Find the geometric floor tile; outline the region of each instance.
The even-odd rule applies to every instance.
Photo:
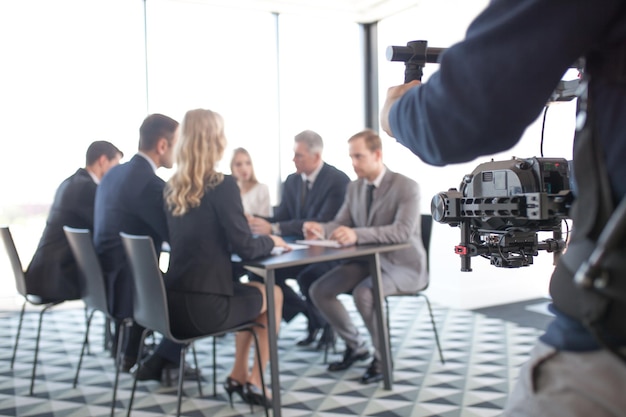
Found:
[[[286,417],[314,416],[322,417],[369,416],[392,417],[487,417],[500,415],[521,366],[542,331],[478,313],[432,305],[446,362],[441,364],[434,339],[429,315],[422,300],[414,297],[392,297],[389,301],[390,312],[394,386],[392,391],[383,390],[382,384],[362,385],[357,381],[369,363],[361,362],[343,372],[327,372],[323,352],[295,346],[296,341],[304,336],[306,324],[303,317],[297,317],[289,324],[283,323],[278,343],[281,375],[282,414]],[[96,316],[92,325],[89,355],[84,358],[77,389],[72,385],[85,327],[84,309],[79,307],[45,312],[34,395],[28,395],[34,353],[33,348],[38,311],[31,307],[26,314],[14,369],[9,369],[18,318],[17,311],[0,311],[0,416],[51,417],[108,417],[114,379],[113,360],[103,348],[103,318]],[[262,416],[264,411],[258,406],[251,415],[248,406],[236,398],[232,409],[221,384],[231,369],[234,351],[234,337],[230,335],[217,340],[217,397],[212,396],[212,344],[209,339],[196,343],[199,364],[203,373],[203,397],[199,397],[197,386],[193,381],[186,382],[181,415],[191,417],[219,417]],[[155,417],[175,413],[177,389],[162,387],[157,381],[138,384],[132,415],[138,417]],[[124,374],[120,378],[115,415],[124,416],[132,384],[131,376]],[[344,301],[362,332],[366,332],[356,313],[350,297],[344,297]],[[336,354],[330,352],[328,360],[340,360],[344,347],[339,341]]]

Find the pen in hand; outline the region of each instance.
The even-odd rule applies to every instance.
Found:
[[[323,240],[324,240],[324,235],[319,232],[318,230],[313,228],[314,229],[310,229],[310,230],[318,239]]]

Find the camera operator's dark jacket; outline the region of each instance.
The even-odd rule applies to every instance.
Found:
[[[626,42],[626,21],[625,2],[616,0],[570,1],[516,0],[502,0],[492,3],[470,26],[465,40],[442,53],[440,70],[431,76],[425,84],[406,93],[392,108],[389,117],[390,126],[396,138],[426,162],[438,165],[469,161],[479,156],[504,151],[515,145],[528,125],[537,118],[563,74],[580,57],[589,55],[591,51],[601,51],[599,55],[619,54],[603,52],[618,44],[617,50],[626,51],[620,44]],[[594,136],[608,176],[613,204],[617,204],[626,194],[626,93],[626,68],[613,68],[611,77],[598,72],[592,81],[591,98],[594,111]],[[578,320],[562,314],[565,299],[571,305],[582,305],[585,296],[574,288],[570,278],[570,289],[561,289],[560,278],[552,276],[551,291],[557,310],[557,318],[542,340],[559,348],[573,350],[595,349],[599,346]],[[625,303],[616,301],[610,310],[611,315],[622,318],[621,328],[611,330],[622,343],[626,340]],[[579,189],[579,198],[588,202],[590,190]],[[572,245],[586,236],[580,232],[572,237]],[[626,270],[624,270],[617,281],[626,282]],[[579,218],[585,216],[585,211],[578,213]],[[607,324],[614,318],[604,317]]]

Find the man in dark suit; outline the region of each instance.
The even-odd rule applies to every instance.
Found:
[[[405,176],[387,169],[382,160],[382,143],[377,133],[368,129],[358,133],[349,139],[350,154],[355,172],[359,179],[349,184],[345,201],[334,220],[328,223],[306,222],[304,227],[308,239],[325,236],[344,245],[394,243],[409,243],[410,247],[381,255],[382,291],[384,296],[401,292],[413,292],[425,288],[428,283],[426,252],[422,242],[418,183]],[[328,371],[339,371],[349,368],[355,361],[367,359],[370,354],[347,310],[337,296],[346,293],[351,293],[355,304],[370,334],[374,350],[374,359],[360,380],[363,383],[377,382],[383,378],[380,361],[379,330],[376,324],[374,306],[373,285],[368,262],[350,261],[335,267],[315,281],[310,290],[312,300],[346,344],[346,349],[343,360],[329,364]]]
[[[155,174],[159,167],[171,168],[173,164],[173,148],[178,136],[178,122],[162,114],[152,114],[145,119],[140,128],[139,151],[130,161],[111,169],[103,179],[96,193],[95,208],[94,243],[99,256],[105,278],[111,311],[118,320],[133,316],[132,302],[133,286],[131,269],[127,262],[119,233],[124,232],[131,234],[151,236],[157,251],[168,238],[168,232],[165,215],[163,193],[165,182]],[[129,330],[121,366],[123,371],[129,371],[137,360],[139,340],[143,329],[137,325],[133,325]],[[164,357],[174,358],[173,363],[178,363],[179,346],[172,343],[166,345],[171,351],[162,352]]]
[[[257,234],[272,234],[299,239],[303,238],[302,226],[305,221],[316,221],[323,222],[332,220],[344,201],[347,183],[351,182],[346,174],[322,160],[323,142],[319,134],[309,130],[305,130],[294,137],[294,161],[296,172],[288,176],[283,185],[280,205],[276,209],[272,218],[253,217],[248,220],[252,231]],[[308,336],[297,344],[303,345],[313,344],[317,335],[326,323],[309,299],[308,288],[312,281],[323,274],[325,266],[312,265],[282,269],[276,272],[276,283],[282,288],[284,296],[283,318],[288,322],[299,313],[304,313],[308,319]],[[300,286],[302,298],[284,281],[289,278],[296,278]],[[329,342],[333,338],[332,333],[326,335],[323,342]]]
[[[105,141],[96,141],[89,146],[86,153],[86,163],[85,168],[80,168],[71,176],[63,181],[56,191],[53,203],[50,209],[44,230],[36,251],[25,274],[27,289],[28,293],[38,295],[47,299],[64,300],[79,299],[81,295],[79,284],[78,269],[63,230],[64,226],[93,230],[94,202],[97,186],[100,180],[109,169],[118,164],[123,154],[119,149],[109,142]]]

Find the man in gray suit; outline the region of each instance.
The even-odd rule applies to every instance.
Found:
[[[426,254],[421,238],[419,204],[419,188],[416,182],[400,174],[391,171],[383,164],[381,139],[375,131],[363,130],[348,140],[353,167],[359,179],[349,183],[345,200],[334,220],[328,223],[306,222],[303,226],[307,239],[324,236],[343,245],[363,244],[400,243],[407,242],[411,244],[409,248],[381,255],[382,289],[384,295],[420,290],[427,285]],[[355,361],[367,359],[370,354],[357,328],[353,323],[347,310],[337,296],[344,293],[352,293],[357,308],[370,334],[374,350],[374,359],[360,381],[365,384],[379,381],[383,378],[381,363],[379,341],[374,308],[373,285],[368,263],[361,261],[347,261],[321,276],[310,288],[310,294],[314,303],[345,343],[346,350],[342,361],[329,364],[328,371],[339,371],[349,368]]]

